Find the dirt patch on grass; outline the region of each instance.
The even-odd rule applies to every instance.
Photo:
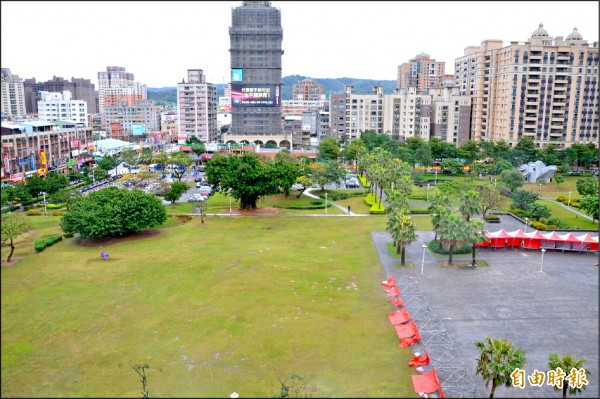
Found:
[[[269,215],[277,215],[281,213],[281,209],[277,208],[269,207],[265,207],[267,208],[247,209],[239,209],[235,212],[243,216],[248,216]]]
[[[4,267],[9,267],[13,266],[18,263],[21,259],[22,258],[18,258],[12,257],[13,258],[9,261],[7,261],[4,259],[1,260],[1,266]]]
[[[137,233],[132,233],[126,236],[120,237],[115,237],[99,239],[91,238],[75,238],[75,243],[81,246],[86,247],[96,247],[100,245],[105,246],[109,246],[113,244],[118,243],[139,240],[154,237],[160,234],[160,231],[155,229],[150,229]]]

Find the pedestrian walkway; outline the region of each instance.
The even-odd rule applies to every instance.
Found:
[[[327,201],[332,205],[345,212],[347,216],[358,216],[353,212],[348,212],[348,209],[332,201]],[[322,199],[320,197],[311,193],[312,189],[314,188],[307,188],[303,193],[303,195],[306,195],[312,198],[318,199]],[[323,215],[318,215],[321,216],[325,216]]]
[[[573,213],[574,213],[580,217],[582,217],[592,221],[594,221],[595,220],[591,217],[572,208],[573,207],[568,206],[563,203],[551,198],[545,197],[541,197],[542,200],[546,200],[557,204],[568,210]]]

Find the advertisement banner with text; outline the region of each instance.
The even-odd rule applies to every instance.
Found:
[[[281,85],[271,84],[258,85],[252,84],[239,84],[231,83],[231,97],[232,107],[279,107],[281,98]]]

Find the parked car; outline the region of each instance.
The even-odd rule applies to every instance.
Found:
[[[293,190],[299,191],[304,189],[304,186],[301,184],[296,183],[292,185],[291,188]]]
[[[213,191],[212,190],[211,186],[205,185],[203,185],[198,188],[200,193],[204,193],[209,194]]]

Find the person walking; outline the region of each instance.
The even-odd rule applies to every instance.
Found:
[[[351,207],[349,204],[348,206],[348,213],[349,215],[351,211]]]

